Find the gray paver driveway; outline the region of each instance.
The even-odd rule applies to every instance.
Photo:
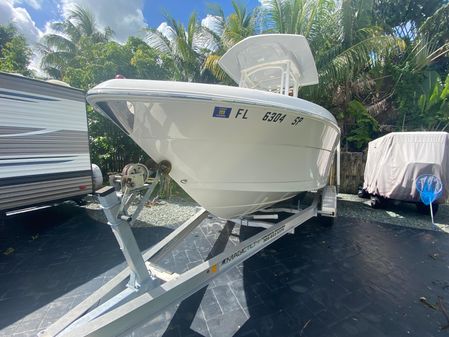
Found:
[[[125,336],[388,336],[444,336],[449,332],[441,329],[448,323],[440,307],[449,308],[449,236],[443,233],[386,225],[360,219],[340,217],[332,228],[321,226],[318,220],[309,221],[297,230],[296,234],[286,236],[242,264],[216,279],[213,283],[178,305],[174,306],[127,332]],[[66,205],[12,217],[0,225],[0,336],[34,336],[118,272],[124,266],[121,253],[108,226],[90,218],[84,209]],[[255,233],[259,229],[242,227],[211,218],[207,220],[180,246],[162,262],[163,266],[179,272]],[[173,229],[162,227],[140,227],[134,229],[141,248],[145,250]],[[420,297],[425,297],[431,305],[440,302],[434,309],[420,301]]]

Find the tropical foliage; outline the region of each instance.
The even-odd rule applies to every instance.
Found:
[[[263,33],[302,34],[308,39],[316,61],[320,80],[320,85],[300,89],[299,96],[321,104],[335,115],[342,130],[342,145],[353,150],[363,150],[370,140],[386,132],[405,130],[449,130],[448,94],[449,44],[449,5],[447,0],[265,0],[261,6],[251,9],[232,0],[233,10],[228,16],[218,5],[211,5],[208,26],[202,24],[195,13],[191,15],[186,26],[167,15],[165,30],[148,29],[143,39],[131,37],[124,43],[116,42],[111,28],[100,29],[93,14],[81,7],[75,7],[66,20],[52,24],[53,33],[44,36],[37,48],[42,55],[42,69],[51,77],[61,79],[76,87],[86,90],[99,83],[120,74],[129,78],[193,81],[236,85],[218,66],[218,60],[231,47],[246,37]],[[89,109],[89,121],[93,159],[109,170],[117,170],[122,162],[147,159],[141,150],[110,123]],[[26,69],[32,53],[12,27],[0,27],[0,69],[29,74]]]
[[[25,38],[19,34],[13,25],[0,25],[0,71],[15,73],[19,73],[25,75],[31,75],[31,72],[28,68],[32,54],[31,47],[27,46]]]
[[[84,64],[77,61],[77,57],[87,49],[98,43],[102,43],[106,42],[112,37],[113,33],[111,29],[107,28],[103,31],[99,30],[96,24],[94,15],[87,10],[77,5],[71,12],[67,20],[60,22],[55,22],[50,26],[55,32],[44,36],[38,47],[43,56],[41,65],[43,70],[53,77],[58,79],[62,78],[67,67],[75,67],[83,68]]]

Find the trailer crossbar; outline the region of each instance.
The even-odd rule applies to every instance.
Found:
[[[140,287],[123,287],[123,282],[128,278],[133,279],[133,268],[127,268],[56,322],[39,335],[43,337],[56,336],[114,336],[124,332],[141,322],[150,319],[172,304],[180,302],[207,285],[216,277],[244,261],[305,222],[318,214],[318,207],[319,193],[317,193],[312,204],[303,210],[296,211],[283,221],[276,223],[233,247],[227,249],[221,253],[180,274],[160,269],[155,263],[171,251],[205,219],[209,214],[205,209],[201,209],[192,217],[155,245],[137,256],[129,254],[127,258],[128,264],[132,266],[133,260],[143,261],[146,270],[151,277],[156,278],[158,282],[146,282]],[[122,232],[116,232],[117,240],[122,243],[131,242],[131,247],[136,239],[123,241]],[[121,226],[129,225],[129,221],[120,220],[120,214],[117,214]],[[124,235],[132,235],[130,228]],[[120,207],[114,204],[111,209]],[[128,250],[123,250],[125,257]],[[113,220],[110,213],[108,219]]]

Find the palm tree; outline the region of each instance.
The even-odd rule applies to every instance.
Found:
[[[90,45],[101,42],[106,42],[113,36],[113,32],[108,26],[104,31],[100,31],[96,23],[94,16],[86,9],[76,5],[65,21],[53,23],[51,27],[57,33],[48,34],[44,36],[38,45],[38,49],[42,55],[41,68],[54,78],[61,79],[63,75],[64,68],[71,64],[80,51]]]
[[[267,32],[298,34],[304,35],[308,40],[314,53],[322,85],[329,85],[334,86],[356,78],[361,72],[371,68],[397,46],[400,40],[384,33],[376,27],[372,26],[369,18],[371,1],[365,0],[343,0],[340,6],[336,6],[334,1],[324,0],[317,1],[307,0],[268,0],[265,12]]]
[[[304,35],[308,40],[313,52],[319,75],[320,85],[302,88],[300,95],[327,107],[338,117],[342,131],[343,137],[350,135],[352,131],[358,128],[358,120],[364,120],[372,122],[374,127],[377,123],[371,114],[387,108],[386,99],[391,98],[391,93],[380,91],[377,78],[382,78],[383,64],[393,55],[402,50],[403,46],[402,40],[387,33],[372,24],[373,0],[343,0],[338,4],[332,0],[266,0],[264,8],[264,27],[266,32],[297,34]],[[355,111],[360,118],[355,117]]]
[[[223,10],[217,6],[214,10],[214,15],[216,19],[215,31],[212,31],[205,28],[205,36],[209,33],[208,38],[214,41],[215,50],[208,54],[204,61],[203,68],[209,71],[220,81],[229,84],[235,84],[218,65],[218,61],[225,52],[234,45],[245,38],[256,34],[258,27],[259,12],[257,8],[251,11],[248,10],[244,5],[240,4],[233,0],[232,4],[234,11],[226,19]]]
[[[335,1],[323,0],[314,1],[304,0],[270,0],[265,2],[263,10],[264,31],[285,34],[301,34],[310,40],[310,35],[313,35],[321,25],[326,23],[330,18],[335,9]]]
[[[316,92],[322,92],[324,86],[335,86],[355,78],[362,72],[373,67],[398,46],[401,41],[395,37],[385,34],[379,28],[371,26],[370,17],[370,7],[373,1],[365,0],[343,0],[340,6],[335,6],[335,1],[329,0],[267,0],[265,8],[265,24],[266,32],[271,32],[304,35],[308,40],[314,53],[317,66],[319,72],[321,85]]]
[[[204,49],[203,29],[197,20],[196,14],[194,13],[190,16],[187,28],[182,24],[171,17],[167,15],[167,30],[163,32],[157,29],[147,29],[146,41],[150,47],[154,48],[173,62],[174,70],[173,79],[184,81],[201,81],[201,66],[204,59],[203,49]]]

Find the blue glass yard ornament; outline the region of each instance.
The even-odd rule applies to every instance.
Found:
[[[416,180],[416,188],[420,194],[420,199],[425,205],[429,205],[432,221],[433,225],[434,224],[432,203],[440,197],[442,193],[442,183],[440,178],[436,176],[429,174],[419,176]]]

